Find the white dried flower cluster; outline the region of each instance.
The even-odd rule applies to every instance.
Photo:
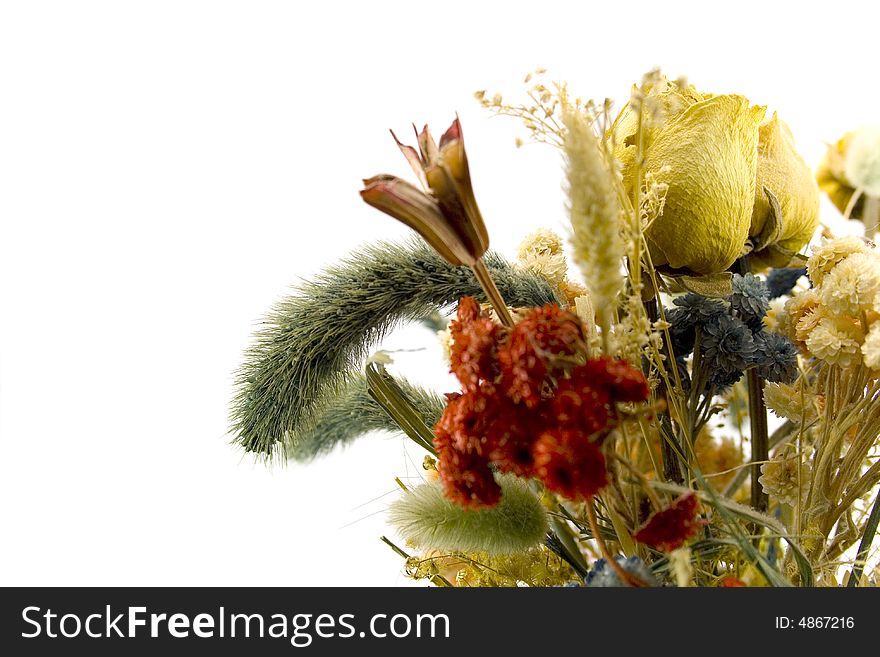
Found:
[[[810,465],[797,457],[776,457],[761,466],[762,475],[758,478],[764,492],[782,502],[792,505],[805,502],[809,490],[810,478]]]
[[[841,261],[850,255],[857,253],[868,253],[871,249],[864,240],[856,236],[847,236],[827,241],[823,244],[812,249],[812,253],[807,263],[807,273],[814,286],[820,286],[825,276]]]
[[[540,275],[557,287],[562,286],[566,279],[568,267],[564,252],[562,238],[554,232],[548,229],[539,229],[529,235],[520,243],[518,253],[518,261],[520,265]]]
[[[815,288],[793,296],[785,305],[786,319],[777,323],[806,355],[843,368],[853,368],[863,364],[872,369],[880,369],[880,335],[867,339],[880,319],[880,252],[860,238],[852,236],[829,241],[815,248],[807,263],[807,272]]]
[[[821,402],[821,398],[817,398],[814,391],[805,389],[801,378],[791,384],[777,383],[767,383],[764,388],[764,399],[766,406],[778,416],[799,424],[801,423],[808,424],[817,418],[818,413],[815,404]]]

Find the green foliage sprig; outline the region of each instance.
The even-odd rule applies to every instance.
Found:
[[[451,266],[420,240],[410,240],[402,244],[381,243],[364,248],[299,287],[297,293],[282,300],[264,320],[236,378],[236,391],[231,408],[231,429],[237,443],[247,450],[271,459],[305,427],[314,422],[323,404],[359,369],[370,348],[396,325],[425,318],[437,309],[451,306],[466,294],[485,300],[482,289],[470,268]],[[485,263],[505,300],[513,306],[537,306],[560,301],[552,287],[539,275],[513,267],[500,256],[487,253]]]

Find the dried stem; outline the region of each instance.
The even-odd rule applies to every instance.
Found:
[[[599,548],[609,567],[613,569],[623,583],[632,587],[648,587],[647,583],[635,575],[624,570],[611,553],[601,535],[594,507],[593,500],[586,504],[589,522],[593,536],[596,541]]]
[[[758,374],[753,368],[747,371],[747,377],[752,450],[751,457],[751,506],[757,510],[763,512],[767,512],[769,500],[759,481],[761,463],[765,463],[769,458],[769,445],[767,421],[767,411],[763,395],[763,384]]]
[[[506,304],[495,283],[488,271],[482,258],[477,260],[472,269],[479,283],[503,325],[509,328],[514,327],[514,322]]]

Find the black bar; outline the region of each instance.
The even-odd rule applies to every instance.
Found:
[[[802,646],[814,651],[873,641],[878,595],[874,589],[622,589],[558,588],[554,589],[310,588],[18,588],[2,590],[0,647],[5,655],[170,655],[217,654],[277,655],[303,652],[314,655],[376,654],[469,656],[480,650],[511,650],[515,654],[561,654],[604,647],[624,656],[641,649],[652,655],[669,654],[675,646],[690,645],[690,650],[714,654],[719,648],[760,647],[763,655],[776,646],[790,651]],[[174,638],[167,622],[175,613],[174,631],[188,637]],[[157,615],[156,638],[151,637],[152,614]],[[111,634],[110,638],[89,638],[86,629],[95,634]],[[62,628],[74,638],[61,637],[61,618],[68,614]],[[232,620],[234,614],[246,614],[252,618]],[[146,623],[129,627],[129,619]],[[295,632],[297,647],[290,643]],[[22,636],[39,632],[33,639]]]

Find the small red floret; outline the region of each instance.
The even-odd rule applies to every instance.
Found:
[[[530,310],[522,320],[513,328],[507,341],[499,348],[498,355],[502,378],[502,386],[513,401],[534,409],[540,404],[548,371],[583,352],[586,345],[582,325],[576,315],[553,304],[548,304],[543,307]]]
[[[505,333],[504,328],[494,322],[482,311],[473,297],[463,297],[459,303],[457,319],[450,323],[450,333],[453,341],[450,350],[450,360],[451,370],[462,384],[465,390],[475,390],[479,385],[481,380],[492,381],[496,378],[498,371],[496,356],[498,346]]]
[[[605,459],[598,446],[590,440],[588,435],[582,432],[562,429],[544,431],[533,446],[535,473],[550,490],[572,500],[589,499],[608,483]]]
[[[696,495],[692,492],[683,494],[675,500],[666,508],[652,514],[644,524],[633,535],[634,539],[663,552],[671,551],[681,546],[690,538],[695,535],[703,524],[698,515],[699,507]]]

